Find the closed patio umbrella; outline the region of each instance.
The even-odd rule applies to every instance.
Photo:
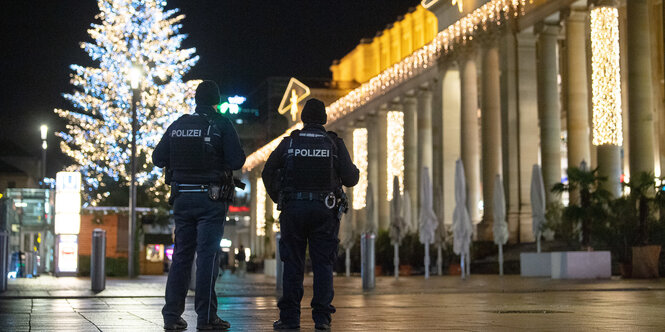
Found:
[[[456,162],[455,179],[455,207],[453,215],[453,249],[455,253],[461,256],[462,278],[465,279],[470,273],[469,265],[470,261],[469,257],[471,240],[473,228],[469,214],[466,205],[466,186],[465,175],[462,161],[458,159]]]
[[[494,208],[493,210],[494,214],[493,228],[494,242],[498,246],[499,252],[499,267],[500,275],[503,275],[503,245],[506,244],[509,236],[508,230],[508,226],[505,220],[506,213],[505,202],[505,198],[503,184],[500,175],[496,175],[494,186],[493,200]]]
[[[532,231],[537,243],[537,252],[541,252],[540,238],[543,225],[546,221],[545,216],[546,211],[545,190],[540,166],[534,163],[532,170],[531,193],[532,219]]]
[[[421,183],[421,203],[419,229],[419,241],[425,245],[425,257],[424,261],[425,267],[425,278],[428,279],[429,277],[430,255],[429,257],[429,245],[434,243],[435,237],[435,232],[438,225],[438,221],[433,209],[433,199],[432,184],[429,177],[429,171],[427,167],[423,168]]]

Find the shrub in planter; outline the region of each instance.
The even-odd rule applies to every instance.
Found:
[[[376,236],[375,245],[375,257],[376,267],[381,266],[382,271],[392,271],[394,253],[392,244],[391,244],[388,230],[380,230]]]

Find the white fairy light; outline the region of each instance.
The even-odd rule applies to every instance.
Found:
[[[597,146],[602,145],[622,145],[622,123],[620,65],[620,56],[618,10],[612,7],[596,7],[590,12],[591,30],[592,64],[593,144]]]
[[[368,144],[368,132],[366,128],[358,128],[353,130],[353,160],[359,171],[359,180],[356,186],[353,187],[353,207],[356,211],[366,207],[366,198],[368,182],[368,150],[367,152]]]
[[[265,225],[266,227],[266,192],[262,178],[257,178],[256,189],[257,200],[256,203],[256,236],[265,236],[266,234]]]
[[[387,200],[393,200],[393,191],[392,189],[394,178],[397,175],[399,183],[400,194],[403,194],[404,185],[403,181],[404,177],[404,113],[400,111],[389,111],[387,119],[387,139],[388,149],[387,160],[388,170],[387,189]]]

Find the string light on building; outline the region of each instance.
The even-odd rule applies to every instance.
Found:
[[[621,83],[620,76],[620,55],[618,9],[611,7],[595,7],[590,12],[591,29],[592,65],[593,141],[593,145],[622,145]]]
[[[501,25],[503,20],[512,17],[517,17],[524,14],[523,7],[531,1],[523,0],[492,0],[466,15],[445,29],[439,32],[433,40],[400,61],[391,66],[359,87],[353,90],[327,107],[328,123],[332,123],[359,109],[376,98],[384,95],[393,88],[435,66],[438,59],[464,44],[469,40],[473,39],[473,35],[481,31],[485,31],[491,26]],[[258,150],[248,157],[243,170],[248,171],[262,164],[282,139],[293,130],[302,127],[302,122],[292,127],[284,134]]]
[[[400,194],[403,194],[404,186],[403,180],[404,178],[404,113],[400,111],[390,111],[387,115],[387,134],[388,154],[387,159],[388,170],[387,189],[387,200],[393,200],[393,190],[392,190],[394,178],[396,175],[398,177],[399,183]]]
[[[365,208],[366,204],[366,198],[368,182],[368,132],[366,128],[358,128],[353,130],[353,157],[354,163],[359,170],[359,180],[356,186],[353,187],[353,203],[352,205],[355,210],[359,210]]]
[[[266,236],[266,231],[265,227],[266,225],[266,193],[262,178],[257,178],[256,191],[257,198],[256,205],[256,236]]]

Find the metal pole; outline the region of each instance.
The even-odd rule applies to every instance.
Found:
[[[399,245],[400,244],[396,243],[394,245],[394,275],[396,280],[399,279]]]
[[[42,184],[42,188],[47,188],[46,185],[45,181],[46,175],[46,150],[45,145],[46,141],[43,141],[42,156],[42,170],[41,174]]]
[[[9,257],[9,233],[5,231],[0,231],[0,293],[1,293],[7,290],[7,280]]]
[[[429,246],[429,242],[426,241],[425,246],[425,255],[424,259],[425,271],[425,279],[429,279],[430,269],[430,265]]]
[[[375,252],[374,247],[375,235],[372,233],[363,233],[361,236],[361,275],[363,290],[372,290],[375,286]]]
[[[90,271],[91,275],[91,289],[95,292],[99,292],[105,289],[105,266],[106,244],[106,231],[98,228],[93,230],[92,239],[92,250]]]
[[[129,232],[128,251],[129,255],[128,260],[128,273],[130,278],[136,277],[136,272],[134,268],[135,262],[134,263],[135,254],[134,250],[135,240],[136,214],[136,172],[137,168],[136,157],[136,146],[137,124],[137,114],[136,105],[140,97],[138,89],[133,89],[131,117],[132,115],[132,130],[131,153],[131,170],[129,206]]]

